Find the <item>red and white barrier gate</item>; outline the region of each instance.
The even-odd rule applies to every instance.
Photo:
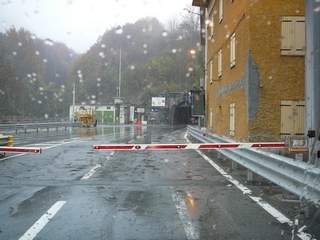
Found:
[[[207,143],[193,144],[195,143],[189,144],[117,144],[95,145],[94,144],[93,149],[98,150],[106,150],[119,151],[124,150],[128,151],[149,150],[178,150],[201,149],[230,149],[259,148],[270,148],[268,149],[275,148],[286,148],[289,146],[284,142],[265,142],[263,143]]]
[[[14,147],[0,146],[0,153],[32,153],[39,154],[43,151],[42,150],[41,148],[29,147]]]

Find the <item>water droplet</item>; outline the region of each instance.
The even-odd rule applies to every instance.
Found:
[[[99,52],[99,55],[101,58],[105,58],[105,54],[103,52]]]
[[[168,34],[165,30],[162,34],[163,37],[167,37],[168,35]]]
[[[101,48],[106,48],[106,45],[105,44],[101,44]]]
[[[65,87],[65,85],[61,85],[61,88],[64,89]]]
[[[49,118],[49,115],[48,114],[44,114],[44,118],[47,119]]]
[[[47,39],[44,40],[44,43],[49,46],[53,46],[54,44],[53,40],[47,38]]]
[[[59,78],[60,76],[57,72],[55,75],[56,78]]]
[[[320,6],[319,6],[315,8],[314,7],[314,12],[320,12]]]
[[[186,73],[186,77],[189,78],[190,77],[190,73]]]
[[[271,21],[267,21],[267,25],[271,25]]]
[[[45,89],[43,87],[39,87],[39,91],[43,91]]]
[[[127,39],[131,39],[132,38],[131,35],[127,35],[126,37]]]
[[[16,50],[15,52],[14,50],[12,53],[13,56],[16,56],[17,54]]]
[[[38,104],[42,104],[42,101],[40,100],[37,101]]]
[[[130,65],[130,70],[135,70],[135,66],[134,65]]]
[[[33,77],[36,77],[37,75],[34,71],[32,74]]]
[[[61,98],[58,99],[59,102],[63,102],[63,99]]]
[[[1,89],[0,88],[0,93],[1,95],[5,95],[5,92]]]
[[[123,29],[119,26],[115,31],[115,33],[120,35],[121,34],[123,33]]]
[[[101,82],[101,78],[97,78],[97,82]]]
[[[177,51],[177,49],[172,49],[172,53],[174,53],[174,55]]]
[[[35,51],[35,55],[40,55],[40,52],[39,51]]]
[[[108,66],[108,63],[106,62],[103,64],[106,66]]]
[[[20,46],[21,48],[22,44],[21,42],[20,42],[18,42],[18,46]]]
[[[146,50],[144,50],[143,53],[146,54],[149,52]]]
[[[91,95],[92,100],[93,99],[96,99],[96,96],[95,95]]]
[[[149,46],[147,44],[143,44],[143,48],[147,48]]]
[[[46,63],[48,62],[47,59],[43,59],[43,62]]]
[[[32,34],[31,37],[31,39],[36,39],[36,35],[34,34]]]
[[[144,33],[147,31],[146,28],[143,28],[142,31]]]
[[[102,85],[99,83],[97,83],[97,87],[100,87]]]
[[[90,102],[91,104],[95,104],[97,102],[95,100],[91,100]]]
[[[194,69],[191,67],[189,67],[188,70],[190,72],[192,72]]]

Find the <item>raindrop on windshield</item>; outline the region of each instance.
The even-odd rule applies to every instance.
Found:
[[[17,54],[16,50],[15,52],[14,50],[12,53],[13,56],[16,56]]]
[[[174,55],[177,51],[177,49],[172,49],[172,53],[174,53]]]
[[[44,114],[44,118],[47,119],[49,118],[49,115],[48,114]]]
[[[37,101],[38,104],[42,104],[42,101],[40,100]]]
[[[93,99],[96,99],[96,96],[95,95],[91,95],[92,100]]]
[[[116,34],[122,34],[123,33],[123,29],[120,27],[119,27],[115,30]]]
[[[146,54],[149,52],[146,50],[144,50],[143,53]]]
[[[43,62],[46,63],[48,62],[47,59],[43,59]]]
[[[39,87],[39,91],[43,91],[45,89],[43,87]]]
[[[165,30],[162,34],[163,37],[167,37],[168,35],[168,34]]]
[[[101,78],[97,78],[97,82],[101,82]]]
[[[105,54],[103,52],[99,52],[99,55],[101,58],[105,58]]]
[[[22,44],[21,42],[20,42],[18,42],[18,46],[20,46],[21,48]]]
[[[39,51],[35,51],[36,56],[37,55],[40,55],[40,52]]]
[[[0,88],[0,93],[1,95],[5,95],[5,92],[1,89]]]
[[[127,39],[131,39],[131,35],[127,35],[126,37]]]
[[[143,44],[143,48],[147,48],[149,46],[147,44]]]
[[[135,66],[134,65],[130,65],[130,70],[134,70],[135,68]]]
[[[106,48],[106,45],[105,44],[101,44],[101,48]]]
[[[45,39],[44,43],[47,45],[52,46],[54,45],[54,42],[50,39]]]

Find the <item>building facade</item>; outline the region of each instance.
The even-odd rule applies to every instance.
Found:
[[[304,0],[270,0],[266,1],[250,0],[193,0],[193,5],[201,7],[202,21],[202,28],[205,33],[206,55],[206,127],[216,134],[227,136],[240,140],[249,141],[265,141],[278,140],[287,135],[304,135],[304,65],[305,41]]]

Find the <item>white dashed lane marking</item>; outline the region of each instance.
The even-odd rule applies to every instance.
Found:
[[[64,205],[67,202],[65,201],[57,201],[51,208],[34,223],[19,239],[20,240],[31,240],[35,238],[39,233],[53,218],[57,213]]]

